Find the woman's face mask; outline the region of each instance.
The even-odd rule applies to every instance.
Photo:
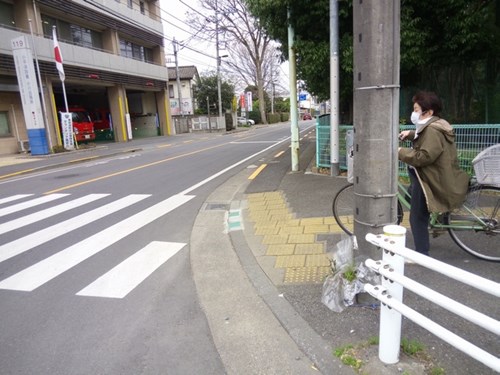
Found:
[[[411,115],[411,120],[414,125],[418,125],[417,124],[420,118],[421,113],[419,112],[413,111]]]

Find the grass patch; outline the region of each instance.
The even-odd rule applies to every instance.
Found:
[[[369,338],[367,341],[356,344],[350,344],[334,349],[333,354],[342,361],[343,364],[352,368],[359,374],[364,374],[363,367],[366,363],[364,362],[370,359],[370,355],[373,356],[376,352],[373,351],[373,347],[379,345],[379,336]],[[412,340],[403,338],[401,344],[401,352],[415,361],[422,364],[425,369],[425,374],[430,375],[445,375],[444,369],[434,364],[432,358],[426,352],[425,346],[417,340]],[[410,374],[407,370],[401,373],[404,374]]]

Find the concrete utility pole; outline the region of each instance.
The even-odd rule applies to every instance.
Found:
[[[331,104],[330,125],[330,148],[331,170],[331,176],[338,176],[340,172],[339,167],[339,55],[339,49],[338,14],[338,0],[330,0],[330,82],[330,100]]]
[[[396,221],[397,209],[397,153],[399,122],[399,80],[400,46],[400,0],[366,0],[361,2],[353,1],[354,45],[354,166],[355,218],[354,232],[358,240],[359,249],[363,254],[378,260],[382,254],[364,240],[368,232],[381,233],[383,226]]]
[[[177,43],[174,36],[173,42],[174,52],[175,61],[176,75],[176,79],[178,91],[178,96],[179,104],[178,102],[179,108],[179,114],[183,116],[182,101],[182,92],[180,80],[180,76],[178,63],[177,48]]]
[[[292,171],[299,171],[299,138],[298,119],[297,96],[296,67],[296,57],[294,47],[294,31],[290,21],[290,9],[288,9],[288,38],[289,60],[289,74],[290,96],[290,109],[291,131],[291,163]]]
[[[221,90],[220,67],[221,62],[221,58],[219,54],[219,25],[218,8],[218,4],[217,0],[215,2],[215,13],[216,35],[216,48],[217,70],[217,84],[218,102],[218,106],[219,120],[216,122],[222,121],[222,107]]]

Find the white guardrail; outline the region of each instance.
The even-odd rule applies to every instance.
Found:
[[[500,322],[490,317],[441,294],[405,276],[404,271],[405,258],[420,265],[496,297],[500,297],[500,284],[426,256],[405,247],[406,235],[406,228],[395,225],[384,226],[384,234],[379,235],[371,234],[366,234],[366,240],[380,248],[384,249],[382,260],[378,261],[367,259],[365,264],[382,276],[382,285],[365,284],[365,291],[382,302],[381,306],[379,340],[379,358],[383,363],[392,364],[399,362],[399,355],[401,336],[401,324],[403,315],[443,340],[494,370],[500,373],[500,359],[469,342],[402,303],[403,288],[410,290],[416,294],[483,328],[500,336]]]

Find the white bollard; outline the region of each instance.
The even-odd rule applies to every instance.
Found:
[[[402,315],[398,312],[384,304],[381,305],[379,344],[379,358],[383,363],[392,364],[399,362],[399,358],[401,337],[401,329]],[[406,228],[396,225],[386,225],[383,229],[386,240],[399,247],[404,248],[406,243]],[[402,256],[388,252],[383,249],[383,261],[387,263],[393,271],[404,275],[404,259]],[[400,302],[402,302],[403,296],[403,286],[397,283],[392,282],[388,279],[382,278],[382,286],[386,288],[389,295]]]

